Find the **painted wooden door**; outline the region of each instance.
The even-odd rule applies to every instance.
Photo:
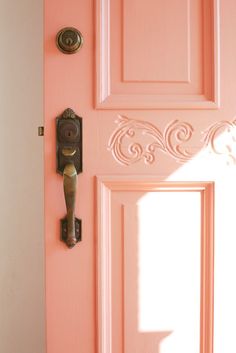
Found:
[[[236,313],[236,288],[234,281],[236,264],[235,249],[236,224],[233,205],[236,196],[235,177],[236,49],[234,45],[236,2],[232,0],[221,1],[213,0],[86,0],[45,0],[45,209],[46,279],[47,353],[175,353],[212,353],[233,352],[236,348],[233,319]],[[77,114],[83,117],[83,173],[79,175],[76,214],[82,221],[82,242],[70,251],[60,240],[59,220],[65,216],[65,208],[61,176],[56,173],[55,142],[55,118],[68,107],[73,108]],[[76,55],[63,55],[54,44],[57,31],[66,26],[75,26],[83,33],[84,45]]]

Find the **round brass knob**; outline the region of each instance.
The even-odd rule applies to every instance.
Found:
[[[77,52],[81,47],[83,43],[83,39],[82,35],[76,28],[70,27],[66,27],[59,31],[57,35],[56,40],[57,46],[60,51],[66,54],[73,54]]]

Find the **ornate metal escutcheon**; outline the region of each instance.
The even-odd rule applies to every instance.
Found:
[[[68,108],[63,113],[56,121],[57,147],[57,172],[63,176],[64,193],[67,212],[67,216],[61,220],[61,240],[65,242],[68,247],[71,248],[79,241],[81,241],[81,220],[75,217],[75,207],[77,183],[77,176],[82,170],[82,118],[76,115],[72,109]]]
[[[71,27],[66,27],[59,31],[57,35],[56,40],[57,46],[60,51],[66,54],[73,54],[77,52],[82,46],[83,42],[83,37],[81,33],[75,28]]]

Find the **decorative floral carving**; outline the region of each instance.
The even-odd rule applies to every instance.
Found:
[[[193,126],[186,122],[182,122],[178,120],[171,121],[165,128],[163,132],[154,125],[148,122],[129,118],[120,114],[116,122],[118,126],[111,136],[108,146],[116,160],[122,164],[127,165],[133,164],[143,159],[146,164],[151,164],[155,161],[157,149],[169,155],[179,162],[185,162],[192,159],[195,154],[188,148],[186,148],[186,144],[192,137],[194,130]],[[236,163],[236,119],[233,121],[220,121],[210,126],[207,130],[203,132],[202,148],[207,148],[216,155],[226,156],[229,162]],[[131,138],[135,142],[129,142]],[[148,141],[151,136],[151,142]],[[147,137],[149,138],[147,143]]]
[[[203,141],[204,145],[210,149],[210,151],[218,155],[226,156],[228,163],[236,163],[236,149],[235,151],[236,145],[235,146],[236,138],[236,120],[230,122],[225,120],[226,121],[221,121],[217,122],[209,127],[203,134]]]
[[[119,115],[117,120],[118,126],[112,135],[109,142],[108,148],[111,150],[114,157],[117,161],[125,165],[130,165],[142,159],[148,164],[152,164],[155,160],[155,153],[158,149],[165,153],[167,153],[180,162],[184,162],[192,158],[193,154],[182,145],[189,141],[193,132],[193,127],[188,123],[175,120],[168,124],[163,133],[153,124],[143,121],[132,119],[122,115]],[[152,142],[145,145],[137,142],[127,143],[126,139],[131,139],[137,136],[138,134],[142,136],[148,135],[152,138]],[[126,152],[124,146],[127,145]]]

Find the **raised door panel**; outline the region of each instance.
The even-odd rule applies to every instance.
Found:
[[[99,353],[130,353],[157,352],[168,353],[176,350],[185,353],[212,353],[213,329],[213,200],[214,190],[213,183],[199,182],[194,183],[158,182],[150,178],[98,177],[98,309]]]
[[[151,0],[146,1],[138,0],[129,1],[123,0],[112,1],[108,0],[97,0],[96,16],[97,26],[96,30],[97,36],[96,52],[97,58],[97,108],[136,108],[216,108],[219,102],[218,89],[218,53],[217,48],[218,30],[217,1],[211,0],[206,1],[194,0],[169,1]]]

